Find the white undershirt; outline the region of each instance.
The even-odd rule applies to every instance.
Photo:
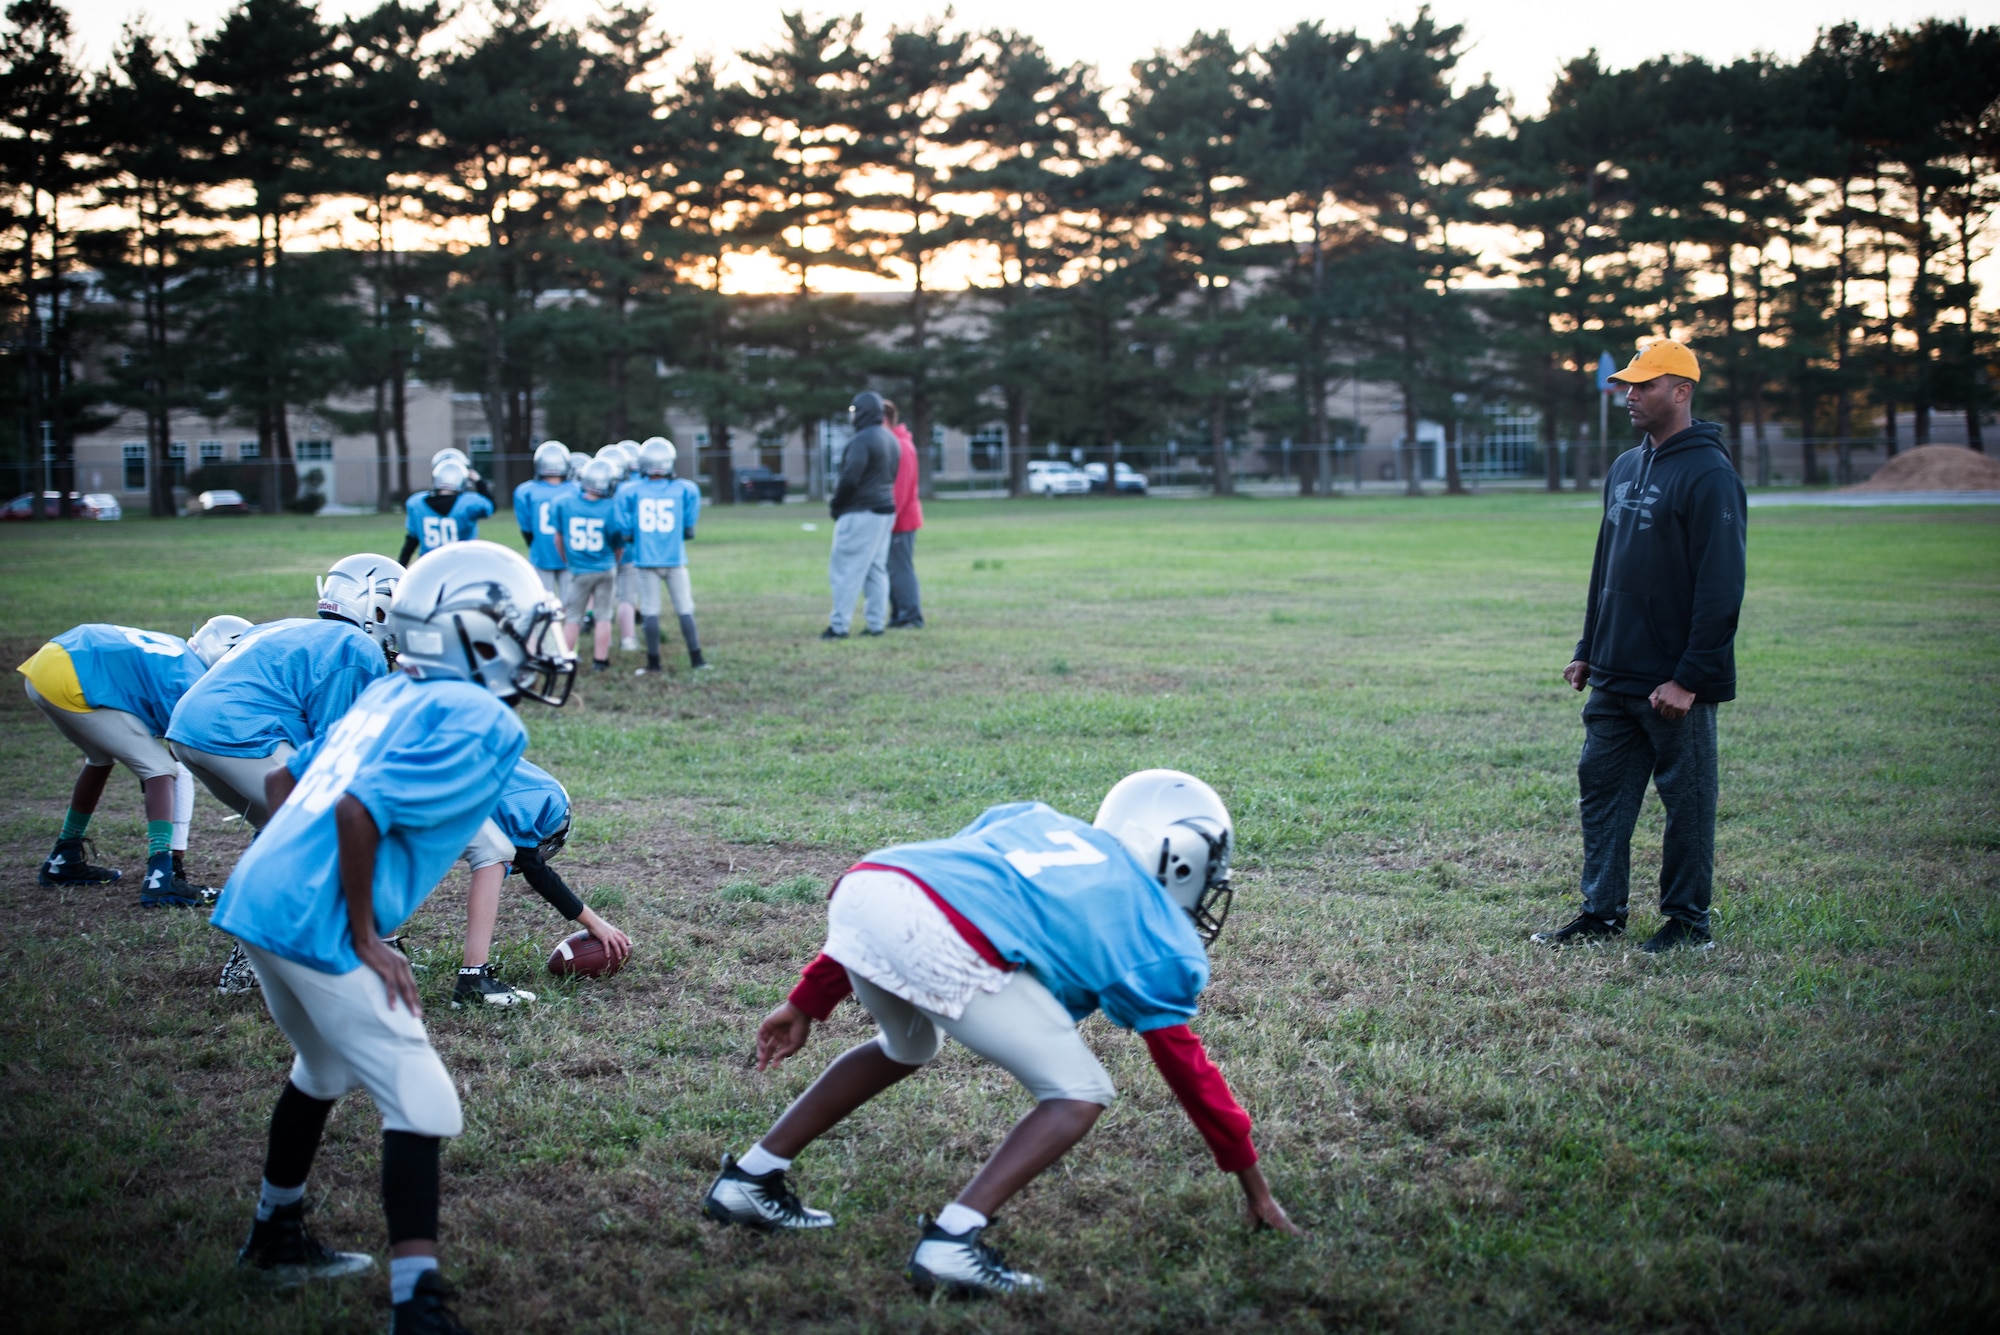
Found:
[[[858,870],[847,873],[838,884],[829,904],[827,939],[823,953],[880,988],[921,1008],[957,1020],[974,994],[1000,992],[1012,975],[982,958],[917,882],[896,871]]]

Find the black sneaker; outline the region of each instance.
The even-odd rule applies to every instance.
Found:
[[[1046,1285],[1034,1275],[1009,1269],[1000,1253],[980,1241],[984,1228],[973,1228],[960,1235],[946,1232],[926,1215],[918,1219],[924,1231],[906,1266],[906,1275],[918,1292],[927,1296],[940,1288],[950,1297],[1002,1296],[1045,1292]]]
[[[270,1219],[254,1221],[250,1235],[239,1251],[238,1267],[262,1282],[281,1287],[294,1287],[314,1279],[334,1279],[373,1271],[376,1261],[369,1254],[331,1251],[314,1239],[304,1222],[304,1202],[300,1201],[277,1208]]]
[[[459,968],[451,1005],[454,1009],[467,1005],[511,1006],[535,1001],[537,994],[509,986],[498,978],[491,963],[473,968]]]
[[[170,852],[149,856],[147,873],[141,884],[140,905],[147,908],[170,907],[197,907],[200,901],[193,889],[174,876]]]
[[[701,1210],[706,1217],[723,1224],[737,1224],[765,1232],[808,1231],[833,1227],[835,1221],[830,1213],[805,1206],[790,1187],[782,1168],[755,1177],[739,1169],[733,1156],[725,1154],[719,1174],[705,1196]]]
[[[1653,936],[1640,946],[1642,953],[1659,954],[1682,948],[1699,951],[1713,950],[1715,945],[1709,933],[1682,920],[1669,918]]]
[[[824,641],[839,640],[849,638],[848,633],[835,631],[830,625],[821,632],[818,638]]]
[[[1556,947],[1577,944],[1598,944],[1623,936],[1627,926],[1623,919],[1604,919],[1585,913],[1579,913],[1574,919],[1560,928],[1533,934],[1531,940],[1536,943]]]
[[[40,886],[54,888],[74,886],[107,884],[121,879],[122,871],[91,864],[87,859],[84,839],[58,840],[49,858],[41,866],[38,877]]]
[[[450,1303],[457,1295],[455,1290],[442,1276],[438,1269],[431,1268],[419,1277],[411,1299],[393,1306],[391,1335],[472,1335],[459,1321]]]

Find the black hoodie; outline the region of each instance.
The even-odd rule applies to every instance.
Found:
[[[1735,698],[1734,638],[1745,585],[1746,495],[1713,423],[1697,421],[1659,446],[1628,450],[1613,463],[1605,481],[1604,512],[1593,563],[1584,629],[1573,656],[1589,664],[1591,686],[1621,694],[1644,696],[1670,680],[1693,692],[1700,703],[1719,703]]]
[[[884,424],[883,400],[872,391],[861,391],[852,399],[854,433],[844,447],[837,484],[830,502],[830,513],[835,520],[850,512],[867,511],[879,514],[894,514],[893,488],[899,462],[899,443]]]

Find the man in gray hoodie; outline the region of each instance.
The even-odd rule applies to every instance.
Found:
[[[883,399],[870,390],[856,394],[848,410],[854,431],[844,448],[837,484],[829,506],[835,525],[829,569],[833,611],[820,639],[847,639],[856,595],[864,592],[864,634],[883,635],[888,612],[889,592],[887,560],[895,514],[894,485],[898,467],[899,443],[884,423]]]
[[[1666,811],[1660,870],[1662,927],[1641,950],[1708,949],[1718,789],[1716,706],[1736,698],[1734,642],[1745,585],[1745,492],[1714,424],[1693,419],[1690,405],[1700,370],[1691,351],[1671,340],[1657,340],[1611,378],[1629,385],[1627,411],[1643,445],[1620,456],[1609,470],[1582,635],[1563,677],[1575,690],[1592,692],[1582,714],[1587,734],[1578,767],[1584,846],[1581,911],[1571,923],[1533,938],[1550,946],[1605,940],[1624,934],[1628,909],[1630,840],[1650,779]]]

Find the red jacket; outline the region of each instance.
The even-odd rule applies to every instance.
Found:
[[[905,425],[899,423],[891,428],[900,445],[899,460],[894,486],[895,519],[892,528],[893,533],[913,532],[924,526],[919,491],[919,462],[910,431]]]

